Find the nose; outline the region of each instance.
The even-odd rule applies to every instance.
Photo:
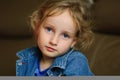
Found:
[[[55,35],[51,38],[50,43],[52,45],[57,46],[58,42],[58,37],[59,36]]]

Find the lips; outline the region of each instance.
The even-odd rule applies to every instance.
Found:
[[[52,52],[53,52],[57,50],[51,47],[46,46],[47,51]]]

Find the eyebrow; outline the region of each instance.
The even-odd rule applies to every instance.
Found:
[[[72,36],[75,35],[75,32],[71,32],[73,31],[66,29],[68,30],[64,30],[63,33],[66,33],[72,35]]]

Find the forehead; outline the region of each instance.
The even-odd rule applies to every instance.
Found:
[[[46,18],[45,24],[49,24],[54,26],[60,29],[61,30],[63,30],[61,29],[73,32],[76,30],[75,24],[72,17],[71,16],[69,12],[70,11],[65,10],[67,11],[65,11],[58,15],[53,15]]]
[[[60,21],[63,21],[63,23],[69,23],[70,25],[74,25],[76,28],[76,22],[74,21],[76,21],[71,14],[72,13],[68,10],[70,9],[62,9],[58,10],[60,9],[56,9],[51,11],[45,12],[46,17],[45,15],[44,22],[48,21],[47,22],[49,21],[50,23],[52,19],[52,21],[57,20],[58,22],[58,18]]]
[[[75,28],[79,27],[80,24],[79,23],[80,18],[79,20],[80,16],[80,15],[76,9],[75,11],[73,7],[73,9],[69,7],[65,7],[57,6],[59,7],[55,7],[45,8],[43,11],[42,23],[47,17],[48,17],[62,14],[63,12],[68,11],[71,16],[72,17],[74,22],[77,27]]]
[[[45,20],[48,22],[56,23],[56,24],[60,23],[62,23],[58,25],[62,25],[71,26],[75,26],[75,25],[74,21],[69,12],[70,11],[65,10],[67,11],[65,11],[58,15],[57,14],[52,16],[50,16]],[[58,22],[59,23],[57,23],[57,22]]]

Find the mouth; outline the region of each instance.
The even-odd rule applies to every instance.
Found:
[[[47,50],[47,51],[52,52],[56,51],[57,50],[51,47],[45,46]]]

